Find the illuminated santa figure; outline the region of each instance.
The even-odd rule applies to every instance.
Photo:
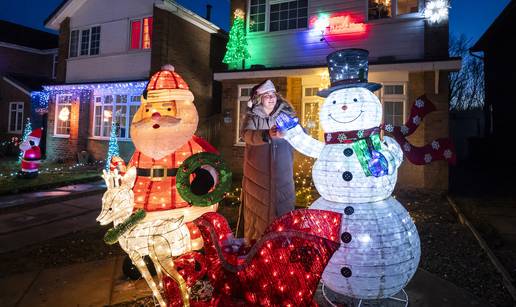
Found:
[[[27,178],[37,177],[39,170],[39,166],[41,162],[41,151],[39,146],[42,134],[42,129],[38,128],[31,132],[28,136],[26,140],[20,144],[20,148],[23,153],[22,155],[21,170],[20,176]]]

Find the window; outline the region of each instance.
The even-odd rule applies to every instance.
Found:
[[[112,124],[114,119],[116,127],[116,133],[118,138],[125,139],[130,139],[130,125],[135,114],[140,104],[140,95],[116,94],[107,94],[103,95],[95,96],[94,101],[94,122],[92,135],[95,137],[108,138],[110,137]]]
[[[72,100],[72,94],[57,94],[56,97],[56,105],[55,120],[54,135],[63,136],[69,136],[70,132],[70,120]]]
[[[419,10],[418,5],[418,0],[368,0],[368,19],[371,20],[387,18],[394,16],[412,13],[417,13]]]
[[[302,124],[305,129],[309,135],[316,139],[322,140],[322,130],[320,129],[319,112],[319,108],[324,99],[316,95],[319,90],[319,87],[304,87],[303,95],[302,114]]]
[[[23,129],[23,115],[24,103],[22,102],[11,102],[9,105],[9,126],[8,131],[12,133],[21,133]]]
[[[235,113],[239,116],[237,117],[236,130],[236,144],[243,144],[244,140],[240,136],[241,127],[247,111],[247,102],[249,101],[252,88],[255,85],[253,84],[249,85],[239,85],[238,90],[237,112]]]
[[[293,29],[306,28],[308,24],[308,0],[297,0],[293,1],[283,0],[268,0],[268,4],[266,0],[250,0],[249,17],[249,32],[259,32],[268,31],[272,32]]]
[[[270,5],[270,23],[269,30],[270,32],[277,31],[292,29],[303,28],[307,28],[307,0],[300,0],[296,1],[291,1],[273,4]]]
[[[266,0],[251,0],[250,4],[249,25],[250,32],[256,32],[265,31],[265,20],[266,4]]]
[[[96,26],[91,28],[79,30],[75,30],[71,31],[70,38],[70,44],[69,57],[85,56],[92,55],[98,55],[100,52],[100,34],[101,30],[100,26]]]
[[[368,0],[368,19],[371,20],[377,19],[388,18],[392,16],[391,14],[392,8],[391,0]]]
[[[391,124],[395,126],[400,126],[404,124],[404,111],[406,98],[405,91],[405,84],[388,84],[383,86],[382,93],[383,108],[384,120],[384,124]]]
[[[132,20],[130,26],[130,31],[131,35],[130,40],[130,49],[150,49],[151,47],[152,37],[153,17],[147,17],[140,19]]]
[[[410,13],[417,13],[419,9],[418,8],[418,0],[397,0],[397,6],[396,11],[397,9],[397,15],[409,14]]]

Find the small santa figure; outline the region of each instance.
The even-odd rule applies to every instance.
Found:
[[[25,141],[20,144],[20,149],[23,153],[22,157],[21,168],[20,176],[27,178],[33,178],[38,176],[39,166],[41,162],[41,151],[39,146],[41,138],[42,133],[42,129],[38,128],[31,132]]]
[[[173,65],[165,65],[156,73],[152,76],[141,100],[141,104],[134,117],[131,126],[130,134],[136,149],[127,167],[136,167],[137,176],[133,190],[134,194],[134,210],[144,209],[150,219],[154,215],[158,218],[165,216],[176,217],[184,216],[184,221],[189,228],[191,247],[194,250],[202,248],[202,240],[199,231],[192,221],[203,214],[217,210],[217,204],[204,207],[193,206],[182,198],[176,188],[176,174],[183,161],[194,154],[202,152],[217,152],[212,146],[202,139],[194,135],[198,124],[198,115],[194,102],[194,97],[187,84],[179,74],[175,72]],[[206,186],[205,194],[213,186],[214,180],[210,175],[207,181],[205,174],[196,174],[195,180],[205,182],[200,185]],[[111,161],[117,164],[115,167],[125,169],[117,161]],[[192,181],[192,189],[196,185]],[[212,184],[206,184],[210,179]]]

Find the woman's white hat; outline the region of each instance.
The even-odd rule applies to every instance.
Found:
[[[260,95],[271,91],[276,92],[275,86],[271,80],[267,79],[259,84],[252,88],[251,93],[251,98],[248,102],[248,107],[251,108],[253,103],[253,100]]]

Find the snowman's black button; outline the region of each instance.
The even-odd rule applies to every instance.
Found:
[[[345,232],[341,234],[341,239],[344,243],[348,243],[351,242],[352,238],[352,236],[349,232]]]
[[[343,152],[345,156],[350,157],[353,153],[353,149],[350,148],[346,148]]]
[[[344,212],[346,215],[350,215],[354,213],[354,208],[350,206],[347,206],[344,211]]]
[[[350,181],[352,180],[353,176],[351,172],[347,171],[343,172],[342,176],[344,180],[349,182]]]
[[[341,274],[346,278],[348,278],[352,276],[352,272],[350,268],[346,267],[342,267],[341,270]]]

